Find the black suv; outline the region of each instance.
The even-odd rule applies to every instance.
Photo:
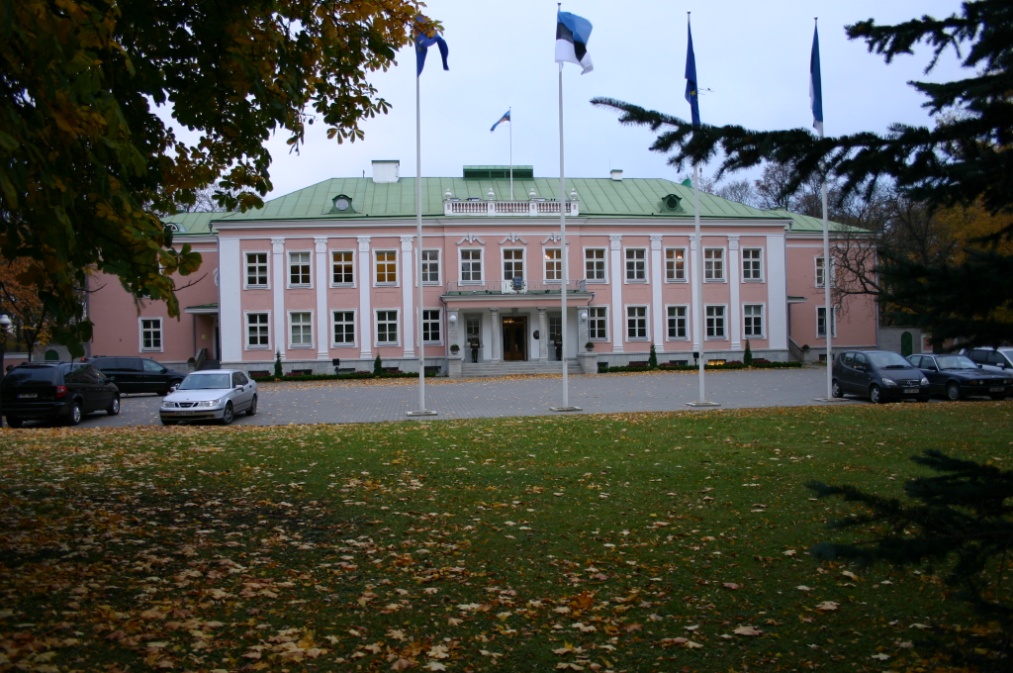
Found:
[[[77,425],[85,415],[104,410],[110,415],[117,415],[120,411],[120,393],[117,387],[99,370],[87,363],[27,363],[16,367],[6,374],[0,387],[2,399],[2,411],[9,425],[14,428],[21,427],[26,420],[51,421],[61,421],[70,425]]]
[[[166,367],[154,360],[148,358],[125,356],[95,356],[87,359],[89,363],[101,371],[113,381],[122,393],[153,393],[165,395],[185,378],[186,374]]]

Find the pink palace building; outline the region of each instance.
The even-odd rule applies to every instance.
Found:
[[[200,272],[177,280],[181,318],[169,318],[163,304],[130,297],[114,277],[92,276],[87,309],[95,327],[89,355],[141,355],[181,368],[215,361],[253,373],[272,371],[277,357],[286,372],[372,371],[377,355],[385,367],[418,372],[420,364],[451,377],[529,371],[560,371],[559,356],[566,354],[570,371],[594,373],[601,362],[617,365],[646,360],[653,344],[659,362],[742,360],[747,341],[753,355],[775,361],[816,360],[826,353],[826,329],[832,329],[832,348],[876,347],[877,311],[873,297],[854,296],[825,315],[822,221],[781,211],[763,211],[701,192],[699,196],[702,278],[699,312],[693,299],[696,247],[693,188],[667,179],[627,179],[616,169],[606,178],[567,178],[561,201],[559,178],[536,178],[530,166],[465,166],[461,177],[421,178],[421,247],[414,178],[401,178],[399,161],[374,161],[372,177],[330,179],[267,202],[263,208],[245,213],[190,213],[164,218],[177,243],[189,243],[204,256]],[[833,246],[856,238],[855,230],[831,224]]]

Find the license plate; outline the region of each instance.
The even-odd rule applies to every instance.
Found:
[[[904,394],[917,394],[921,391],[917,388],[906,388],[903,390]]]
[[[996,393],[1005,391],[1005,388],[1001,386],[994,386],[996,387],[991,387],[989,388],[989,392],[994,392]]]
[[[20,399],[32,399],[37,398],[37,393],[22,393],[18,395],[19,400]]]

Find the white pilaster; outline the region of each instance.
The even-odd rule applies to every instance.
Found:
[[[651,309],[652,313],[651,319],[652,343],[659,350],[664,350],[665,341],[664,336],[664,330],[666,325],[662,295],[663,284],[662,235],[650,235],[650,256]]]
[[[770,349],[788,349],[787,283],[786,238],[784,234],[772,234],[767,236],[765,268],[767,283],[767,307],[769,314],[767,318],[767,332]]]
[[[729,261],[728,266],[728,278],[730,294],[730,314],[729,318],[731,343],[731,351],[743,350],[741,337],[742,333],[743,309],[740,302],[741,277],[740,258],[740,236],[731,234],[728,238]]]
[[[285,257],[285,239],[281,237],[273,237],[271,241],[272,247],[272,276],[273,318],[272,339],[275,353],[279,353],[282,361],[286,361],[288,342],[286,328],[286,306],[285,302],[287,265]]]
[[[360,358],[366,360],[372,360],[372,335],[373,317],[371,299],[373,265],[370,257],[371,251],[369,236],[358,236],[357,240],[358,246],[358,273],[359,309],[358,313],[359,325]]]
[[[316,316],[315,338],[317,349],[317,360],[327,361],[329,356],[330,337],[329,320],[327,305],[327,291],[329,284],[329,265],[327,257],[327,237],[314,237],[315,253],[315,280],[314,284],[315,292]]]
[[[219,265],[220,273],[219,318],[223,326],[233,326],[234,328],[220,330],[221,356],[223,363],[236,363],[242,360],[245,329],[243,317],[243,286],[244,268],[239,238],[219,238]]]
[[[613,352],[618,353],[624,352],[625,337],[622,293],[625,276],[625,267],[622,262],[622,235],[612,234],[610,238],[610,258],[609,281],[611,293],[611,317],[612,327],[611,331],[612,337]]]
[[[399,271],[402,292],[403,338],[402,342],[404,347],[403,356],[407,358],[415,358],[416,339],[418,332],[417,324],[419,307],[415,305],[413,289],[418,281],[418,274],[414,272],[420,262],[421,251],[415,249],[416,235],[402,235],[401,240],[401,251],[402,267]]]

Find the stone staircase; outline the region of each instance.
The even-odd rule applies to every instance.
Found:
[[[480,362],[476,363],[462,362],[462,376],[466,378],[473,378],[518,375],[553,374],[562,375],[562,363],[558,361],[504,361],[495,363],[491,362]],[[568,374],[581,374],[580,366],[576,359],[570,359],[568,365]]]

